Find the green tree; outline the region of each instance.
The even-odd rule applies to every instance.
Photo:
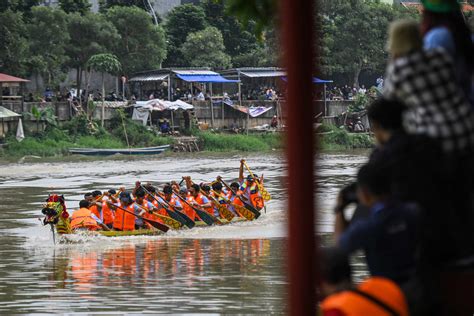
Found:
[[[228,14],[223,0],[205,0],[200,3],[205,12],[207,20],[210,26],[214,26],[220,30],[223,36],[227,54],[229,54],[233,59],[241,55],[245,55],[260,48],[263,48],[263,43],[259,43],[256,36],[251,31],[255,27],[255,23],[253,21],[248,23],[248,27],[249,31],[244,29],[243,25],[235,17]]]
[[[8,10],[0,13],[0,69],[4,72],[19,76],[25,74],[25,66],[28,55],[28,45],[27,40],[24,36],[26,29],[22,18],[22,14],[18,12],[14,12]]]
[[[105,97],[105,82],[104,77],[106,73],[117,75],[121,68],[121,65],[118,59],[115,55],[111,54],[103,53],[105,54],[97,54],[92,56],[88,61],[88,66],[97,71],[101,72],[102,90],[102,101],[101,122],[101,126],[104,127]]]
[[[135,72],[144,70],[160,68],[166,54],[166,44],[164,30],[160,25],[154,25],[150,16],[144,11],[137,7],[129,7],[115,6],[108,10],[106,14],[107,19],[116,27],[121,38],[114,50],[122,64],[124,73],[128,75]]]
[[[113,7],[116,6],[135,6],[141,8],[146,11],[150,10],[149,9],[148,1],[146,0],[101,0],[100,3],[100,10],[103,12],[107,11],[108,9]]]
[[[26,18],[29,18],[32,7],[39,5],[42,1],[40,0],[3,0],[1,1],[0,2],[0,12],[5,12],[3,11],[10,10],[15,12],[19,12],[23,13]]]
[[[59,5],[61,9],[67,13],[74,13],[76,12],[82,14],[80,15],[84,15],[86,14],[90,11],[91,7],[89,0],[59,0]]]
[[[168,66],[183,66],[183,56],[180,48],[186,40],[187,36],[191,33],[205,29],[207,25],[205,12],[202,7],[197,6],[190,4],[185,4],[174,8],[168,15],[165,27],[168,45],[168,54],[165,63]]]
[[[69,34],[63,30],[67,30],[67,16],[62,10],[52,9],[48,7],[38,7],[33,7],[31,20],[27,27],[28,40],[31,57],[28,60],[29,67],[31,72],[43,76],[49,86],[58,84],[57,79],[64,74],[64,66],[68,60],[65,54],[65,48],[69,41]]]
[[[185,60],[188,65],[196,67],[227,68],[231,66],[231,59],[225,52],[225,48],[222,35],[218,29],[214,27],[207,27],[206,29],[193,33],[189,34],[186,41],[183,45],[181,50]]]
[[[69,44],[66,48],[66,53],[69,58],[69,66],[76,69],[77,73],[77,91],[80,91],[82,84],[82,72],[87,69],[87,62],[93,55],[112,51],[114,47],[121,38],[113,24],[108,21],[98,14],[88,13],[82,17],[79,13],[68,14],[68,31],[71,39]]]
[[[321,0],[320,20],[322,27],[321,63],[323,71],[327,76],[335,73],[346,74],[354,84],[358,85],[359,76],[362,70],[381,73],[384,71],[388,56],[384,49],[387,38],[387,30],[390,22],[400,17],[413,17],[412,12],[400,9],[377,1],[359,0],[348,1],[344,0]]]
[[[135,6],[142,9],[147,12],[152,16],[155,23],[157,26],[161,21],[161,17],[156,13],[154,9],[152,0],[100,0],[99,10],[103,13],[107,12],[107,10],[115,6],[123,6],[130,7]]]
[[[27,118],[31,118],[35,120],[36,124],[36,133],[38,134],[42,132],[43,130],[40,131],[40,121],[42,121],[46,122],[46,127],[51,126],[57,126],[57,115],[56,117],[54,113],[55,109],[50,107],[44,108],[39,108],[35,106],[33,106],[31,110],[31,114],[30,112],[25,112],[24,114]]]
[[[251,22],[255,23],[254,31],[255,35],[261,38],[266,30],[271,29],[275,27],[275,20],[277,16],[278,0],[226,0],[227,12],[235,16],[246,26]]]

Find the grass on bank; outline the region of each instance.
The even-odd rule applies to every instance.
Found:
[[[0,157],[19,157],[30,155],[45,157],[67,155],[69,148],[79,147],[86,148],[128,148],[123,127],[124,122],[126,127],[128,140],[130,147],[138,147],[157,146],[174,143],[172,138],[159,135],[154,131],[136,123],[126,117],[122,124],[122,118],[119,116],[112,119],[107,130],[100,127],[97,123],[91,124],[83,117],[77,117],[60,127],[49,125],[43,133],[29,133],[22,142],[17,142],[13,133],[6,138],[9,145],[6,149],[0,150]],[[241,134],[229,134],[207,131],[192,130],[186,132],[199,138],[200,147],[202,151],[221,152],[237,151],[246,152],[261,152],[284,149],[284,135],[280,133],[270,133],[245,135]],[[343,150],[357,148],[372,148],[374,143],[373,138],[366,134],[349,134],[345,130],[332,126],[323,126],[318,129],[319,137],[319,145],[322,150]]]
[[[319,133],[319,145],[321,149],[331,151],[352,149],[367,148],[372,148],[375,143],[374,137],[366,133],[349,133],[345,130],[336,126],[322,125],[318,131]]]

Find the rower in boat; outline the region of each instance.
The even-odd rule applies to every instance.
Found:
[[[141,187],[140,187],[135,190],[135,203],[141,211],[138,215],[140,215],[148,219],[156,221],[161,222],[161,221],[157,216],[153,214],[155,212],[159,214],[167,216],[167,214],[160,211],[159,207],[155,207],[155,205],[147,199],[145,199],[146,194],[145,190]],[[136,229],[145,228],[152,228],[147,224],[141,219],[137,217],[135,223]]]
[[[223,187],[222,183],[218,182],[213,182],[212,187],[213,192],[211,192],[211,195],[217,200],[219,204],[223,205],[229,209],[234,215],[239,216],[239,215],[231,205],[229,205],[228,201],[229,201],[226,196],[226,192],[223,191]],[[218,210],[214,206],[216,212],[218,212]]]
[[[214,215],[214,209],[212,205],[212,204],[207,197],[200,193],[200,189],[201,189],[198,184],[193,184],[189,186],[190,200],[190,204],[203,210],[212,215]],[[189,176],[189,181],[191,181]]]
[[[183,206],[181,204],[178,199],[173,196],[173,190],[171,185],[165,185],[163,188],[163,196],[161,196],[157,199],[163,204],[166,204],[164,203],[163,202],[163,198],[164,196],[164,200],[176,210],[178,211],[182,211],[183,210]],[[164,209],[161,210],[165,211]]]
[[[105,225],[109,228],[113,228],[113,223],[115,215],[114,211],[109,207],[108,202],[111,203],[117,203],[118,200],[115,198],[116,192],[116,190],[112,189],[111,189],[104,193],[104,194],[101,200],[101,210],[103,217],[103,221]]]
[[[192,207],[185,203],[182,204],[183,208],[183,213],[187,215],[190,219],[196,220],[196,219],[200,220],[197,215],[195,210]],[[193,199],[190,195],[186,186],[181,186],[179,190],[179,194],[183,199],[189,203],[190,203],[194,200]]]
[[[137,214],[139,215],[144,213],[144,211],[140,209],[137,205],[135,205],[130,193],[126,192],[121,192],[119,197],[119,201],[118,205],[120,208],[116,208],[115,212],[115,216],[114,220],[113,225],[114,230],[121,231],[130,231],[135,230],[136,222],[135,223],[136,216],[133,214]],[[113,204],[108,204],[112,209],[114,208]],[[126,212],[121,209],[122,208],[129,212]],[[140,224],[140,222],[137,223]]]
[[[74,212],[70,218],[71,229],[74,231],[80,230],[84,230],[93,231],[102,229],[109,230],[109,228],[94,214],[90,208],[90,203],[86,200],[81,200],[79,204],[80,209]]]
[[[235,207],[232,205],[244,206],[244,204],[240,198],[244,198],[242,196],[242,191],[240,191],[240,187],[239,183],[233,181],[230,185],[231,190],[228,190],[226,197],[230,202],[229,209],[235,213],[238,214],[238,212],[236,212]]]
[[[242,195],[248,200],[250,200],[251,204],[258,210],[264,209],[264,200],[260,192],[258,185],[259,183],[263,184],[263,177],[259,179],[257,175],[253,175],[249,174],[244,180],[244,174],[243,170],[245,162],[245,160],[241,160],[241,163],[239,171],[239,182],[241,183],[240,190],[242,191]]]

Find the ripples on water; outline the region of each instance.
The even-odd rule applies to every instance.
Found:
[[[220,175],[229,182],[237,178],[240,157],[218,156],[212,157],[200,155],[192,158],[161,157],[157,158],[116,158],[101,160],[79,159],[74,161],[18,164],[3,164],[0,168],[0,232],[2,239],[0,246],[0,313],[12,313],[123,312],[140,314],[145,312],[178,313],[252,313],[281,314],[286,308],[285,244],[285,204],[286,196],[283,183],[285,174],[284,160],[278,155],[251,156],[247,159],[254,172],[265,175],[265,183],[273,198],[267,207],[267,211],[258,221],[239,223],[231,226],[213,227],[171,232],[164,236],[112,238],[101,237],[73,236],[68,243],[53,245],[50,231],[38,222],[42,201],[52,192],[66,195],[68,208],[76,208],[83,194],[94,189],[105,190],[122,186],[132,187],[136,180],[151,181],[160,185],[185,174],[190,175],[196,182],[207,181]],[[319,159],[317,228],[323,235],[323,244],[328,242],[333,223],[332,207],[338,188],[353,179],[357,167],[366,159],[364,155],[324,155]],[[360,273],[364,274],[364,268],[357,268]]]

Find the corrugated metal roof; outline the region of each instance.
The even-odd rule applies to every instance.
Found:
[[[286,72],[285,71],[277,70],[266,70],[262,71],[256,70],[247,70],[243,71],[240,71],[241,75],[243,75],[252,78],[274,77],[279,77],[286,76]]]
[[[21,115],[14,112],[10,110],[5,108],[5,107],[0,106],[0,119],[7,118],[18,117],[22,116]]]
[[[219,74],[213,71],[207,70],[172,70],[174,73],[182,75],[219,75]]]
[[[142,75],[138,75],[134,77],[132,77],[129,81],[145,82],[148,81],[160,81],[164,80],[168,78],[168,74],[144,74]]]

